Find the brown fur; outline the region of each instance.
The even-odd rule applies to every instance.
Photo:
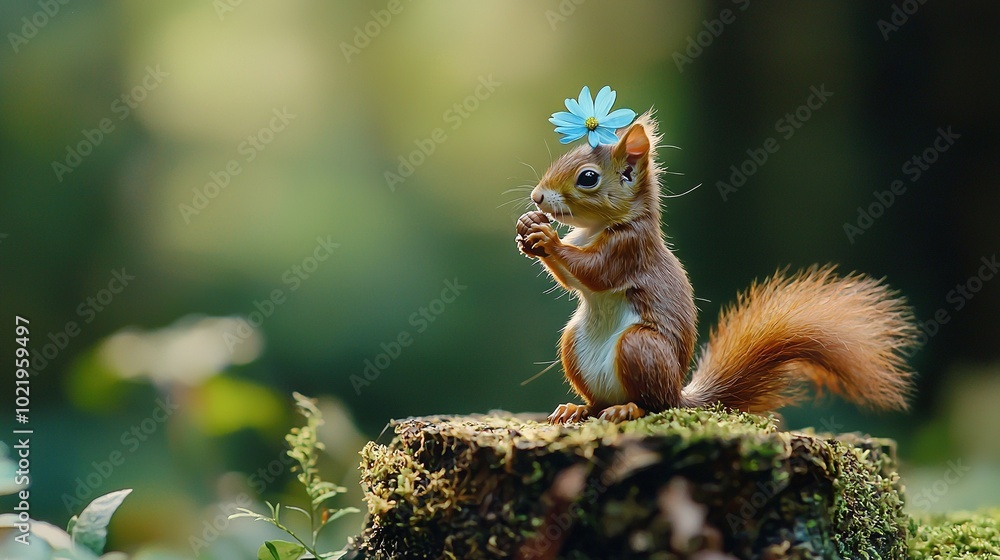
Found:
[[[696,313],[692,289],[683,267],[667,246],[660,230],[659,173],[654,153],[660,139],[652,115],[648,112],[619,134],[620,142],[613,146],[580,146],[555,161],[531,195],[537,205],[567,210],[565,215],[554,213],[556,219],[595,233],[577,244],[562,241],[549,224],[536,224],[527,238],[550,255],[540,259],[556,281],[569,291],[623,292],[642,322],[624,331],[617,342],[616,375],[631,402],[654,412],[672,406],[695,406],[717,402],[750,412],[773,410],[793,401],[798,396],[797,381],[808,380],[859,403],[882,408],[905,408],[910,378],[900,351],[914,340],[916,331],[904,302],[881,283],[856,273],[839,278],[832,267],[815,267],[791,276],[780,274],[752,287],[724,312],[699,360],[689,384],[681,390],[696,342]],[[568,380],[593,411],[626,403],[596,402],[577,365],[573,328],[566,329],[561,340],[561,358]],[[601,170],[599,187],[587,192],[574,186],[578,174],[588,167]],[[634,181],[630,184],[620,175],[631,167]]]
[[[561,360],[565,376],[576,393],[581,396],[588,405],[594,404],[594,399],[593,395],[584,381],[577,363],[574,348],[575,343],[573,329],[566,329],[561,339],[560,348],[560,352]]]
[[[677,344],[672,344],[664,335],[649,327],[636,325],[628,329],[618,340],[617,376],[622,383],[631,401],[648,410],[659,411],[674,405],[679,402],[687,362],[680,363],[675,351]]]
[[[789,276],[780,272],[762,283],[753,285],[738,297],[736,304],[725,310],[695,368],[691,381],[682,394],[681,404],[692,407],[719,401],[731,407],[754,412],[774,410],[796,399],[798,382],[807,380],[857,403],[875,408],[906,409],[911,376],[901,352],[912,344],[917,332],[910,313],[902,300],[880,281],[858,274],[837,277],[832,266],[814,267]]]

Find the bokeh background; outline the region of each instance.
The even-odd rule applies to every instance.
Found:
[[[546,118],[585,85],[617,89],[617,107],[657,110],[665,140],[666,189],[682,196],[665,200],[665,229],[696,286],[703,334],[738,290],[780,266],[831,262],[885,278],[909,299],[930,337],[910,361],[920,376],[910,413],[872,414],[830,398],[782,412],[787,426],[870,433],[897,438],[912,508],[936,511],[1000,504],[1000,283],[984,265],[999,249],[997,9],[996,3],[892,2],[452,2],[42,2],[14,0],[0,3],[0,249],[4,354],[14,354],[14,316],[27,317],[31,328],[32,516],[64,526],[80,499],[127,487],[136,489],[112,521],[110,549],[206,558],[247,558],[261,542],[263,526],[217,520],[238,495],[296,504],[304,497],[280,459],[284,432],[296,423],[291,392],[319,397],[327,420],[325,474],[350,488],[337,505],[361,505],[355,470],[358,450],[393,418],[436,413],[548,411],[571,396],[557,368],[521,386],[555,356],[557,334],[575,305],[513,247],[513,225],[538,174],[564,149]],[[734,191],[718,188],[771,136],[781,147]],[[13,422],[13,368],[6,368],[0,425],[8,445]],[[330,528],[329,542],[339,547],[363,522],[356,514]],[[833,94],[803,112],[814,87]],[[942,129],[959,136],[931,151]],[[880,200],[897,179],[906,192]],[[799,110],[798,128],[779,122]]]

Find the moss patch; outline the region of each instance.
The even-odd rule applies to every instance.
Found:
[[[953,559],[961,559],[1000,558],[1000,509],[992,509],[973,513],[969,512],[961,512],[932,516],[915,516],[909,527],[909,558],[916,560],[925,560],[942,558]]]
[[[723,551],[744,558],[905,558],[907,517],[903,513],[892,442],[853,435],[836,436],[779,431],[772,419],[714,408],[672,409],[631,422],[614,424],[594,419],[572,426],[551,426],[535,418],[501,413],[482,416],[426,417],[394,421],[395,437],[388,445],[369,443],[362,452],[362,482],[369,510],[368,523],[356,546],[368,558],[678,558],[697,550]]]

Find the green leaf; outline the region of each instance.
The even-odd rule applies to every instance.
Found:
[[[238,508],[238,513],[229,514],[228,518],[229,520],[240,518],[249,518],[255,520],[270,520],[265,516],[260,514],[244,508]]]
[[[320,504],[325,501],[334,497],[340,494],[339,492],[335,491],[330,491],[316,497],[312,499],[311,503],[315,506]]]
[[[71,533],[74,543],[85,547],[97,555],[102,554],[106,543],[107,535],[107,527],[112,516],[125,498],[131,493],[133,489],[125,489],[110,493],[95,499],[82,511],[71,528]]]
[[[68,522],[66,530],[67,533],[72,534],[75,526],[78,520],[78,516],[77,515],[73,515]]]
[[[285,541],[275,540],[273,541],[265,541],[263,545],[259,548],[257,556],[258,560],[296,560],[305,552],[305,548],[301,544]]]
[[[269,501],[265,501],[265,503],[269,509],[271,513],[271,518],[277,523],[279,519],[280,503],[279,501],[276,505],[270,503]]]
[[[313,485],[313,488],[319,490],[327,490],[338,493],[342,493],[346,492],[346,488],[336,485],[330,482],[323,481],[317,483]]]
[[[301,513],[308,519],[312,519],[311,513],[301,508],[293,506],[288,506],[286,505],[284,509],[294,511]]]
[[[336,510],[331,510],[331,512],[325,523],[329,523],[334,521],[347,514],[356,513],[360,513],[360,509],[353,507],[346,507]]]

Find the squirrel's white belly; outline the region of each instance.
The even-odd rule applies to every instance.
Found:
[[[604,404],[620,404],[628,402],[628,397],[615,373],[617,346],[621,334],[630,327],[641,322],[641,318],[627,299],[624,291],[609,291],[600,292],[582,292],[579,306],[567,325],[574,333],[574,346],[576,362],[584,382],[596,400]]]

